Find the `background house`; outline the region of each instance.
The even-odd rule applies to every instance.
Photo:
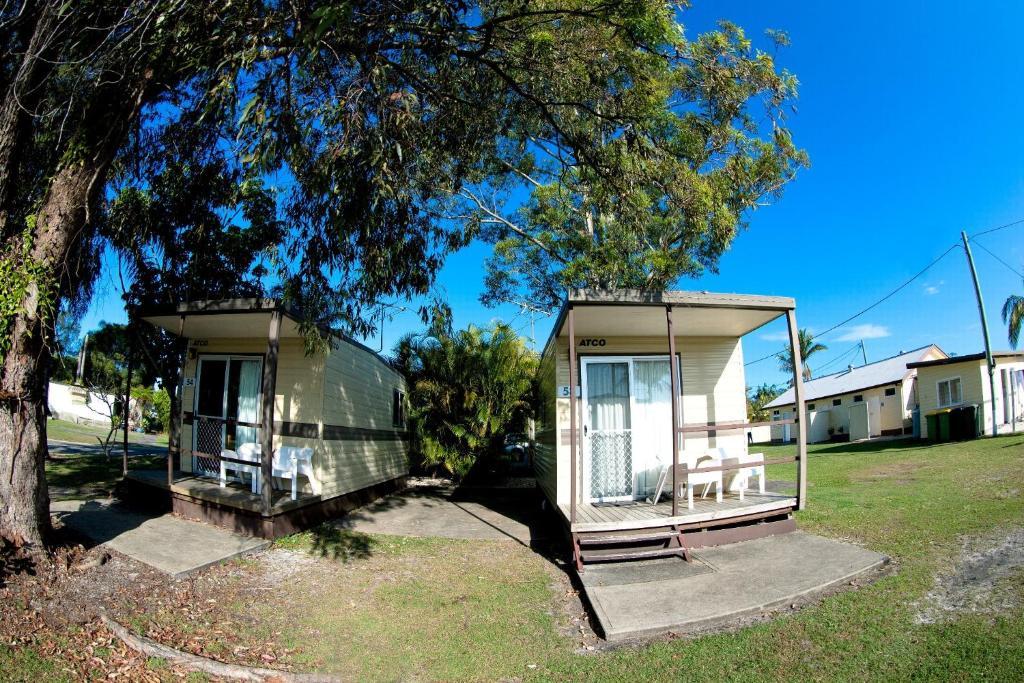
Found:
[[[946,354],[938,346],[931,344],[899,355],[807,381],[804,385],[806,410],[808,414],[808,439],[810,443],[828,441],[832,435],[848,435],[851,440],[913,433],[913,413],[919,401],[917,390],[917,371],[907,364],[946,358]],[[766,406],[773,419],[793,418],[794,413],[794,391],[790,388]],[[790,441],[792,429],[788,426],[773,427],[772,441]]]
[[[980,434],[991,435],[993,430],[992,396],[985,353],[909,363],[908,367],[917,372],[919,400],[922,416],[937,410],[970,405],[976,405],[977,426]],[[994,352],[995,370],[995,408],[997,432],[1010,433],[1024,427],[1024,352]],[[922,419],[922,437],[929,437],[926,420]]]

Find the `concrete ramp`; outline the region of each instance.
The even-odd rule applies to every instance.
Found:
[[[797,531],[790,533],[691,552],[694,560],[689,563],[673,558],[647,562],[588,565],[580,575],[588,598],[606,638],[611,641],[670,632],[682,634],[730,625],[841,585],[889,562],[887,557],[860,547]]]
[[[51,514],[66,526],[97,544],[101,544],[178,578],[182,577],[212,565],[269,546],[269,541],[244,536],[208,525],[179,518],[170,514],[152,515],[127,509],[111,501],[92,500],[55,502],[51,506]]]

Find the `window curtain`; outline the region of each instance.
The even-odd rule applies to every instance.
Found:
[[[587,403],[590,413],[590,429],[598,431],[631,429],[628,363],[600,363],[587,365]]]
[[[259,421],[259,410],[258,401],[260,390],[260,362],[251,360],[231,361],[240,363],[238,394],[238,408],[237,419],[242,422],[254,423]],[[246,443],[258,443],[257,431],[255,427],[236,426],[236,448]]]
[[[635,412],[633,416],[634,434],[634,465],[638,479],[638,488],[645,493],[653,492],[662,466],[671,464],[671,371],[669,360],[644,360],[634,360]]]

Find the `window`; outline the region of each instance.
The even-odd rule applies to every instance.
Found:
[[[777,415],[776,416],[780,415],[780,410],[773,410],[773,415]],[[671,434],[670,437],[671,439]]]
[[[841,406],[842,402],[842,399],[833,399],[832,404],[834,406]]]
[[[195,410],[198,415],[223,418],[225,410],[225,387],[227,360],[217,359],[202,359],[199,365],[198,392],[198,397]]]
[[[885,390],[885,394],[884,394],[886,397],[895,396],[896,392],[896,391],[895,387],[891,387],[886,389]]]
[[[959,377],[957,377],[937,382],[938,407],[946,407],[962,403],[961,388],[961,382]]]
[[[805,406],[808,411],[811,411],[815,410],[815,404],[813,403],[809,403]]]
[[[863,395],[856,395],[852,398],[854,403],[863,402]]]
[[[393,422],[393,427],[405,427],[405,393],[395,388],[393,392],[393,402],[392,406]]]

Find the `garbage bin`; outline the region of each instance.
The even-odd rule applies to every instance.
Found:
[[[957,436],[958,440],[967,440],[977,438],[978,434],[977,423],[977,405],[966,405],[959,408]]]
[[[926,415],[928,431],[928,440],[932,442],[948,442],[951,438],[951,409],[942,409],[930,413]]]

